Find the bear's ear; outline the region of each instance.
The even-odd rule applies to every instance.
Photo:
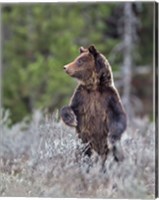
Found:
[[[98,51],[96,49],[94,45],[91,45],[91,47],[90,45],[88,49],[91,54],[95,57],[98,55]]]
[[[80,49],[80,54],[84,52],[86,50],[82,47],[80,47],[79,51]]]

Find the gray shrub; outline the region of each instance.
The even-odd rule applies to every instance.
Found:
[[[125,159],[119,163],[115,162],[111,154],[111,152],[105,164],[105,172],[101,171],[101,161],[99,156],[94,152],[91,158],[89,158],[83,154],[84,145],[77,136],[74,129],[67,127],[60,121],[58,121],[55,114],[49,117],[45,116],[40,111],[35,111],[31,123],[23,122],[16,124],[11,127],[7,126],[8,117],[5,115],[1,122],[0,159],[0,196],[9,196],[64,197],[117,198],[154,198],[155,180],[155,129],[154,124],[149,122],[146,118],[142,119],[134,118],[134,124],[129,126],[123,136],[121,142]]]

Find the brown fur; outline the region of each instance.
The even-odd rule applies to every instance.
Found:
[[[101,156],[106,158],[109,151],[108,146],[108,139],[113,145],[119,139],[126,128],[126,116],[118,93],[116,88],[115,88],[113,79],[112,72],[110,65],[106,59],[102,54],[98,52],[94,46],[90,46],[88,49],[80,48],[80,55],[72,62],[64,67],[65,71],[72,77],[79,79],[79,84],[74,93],[71,99],[69,106],[66,106],[61,109],[61,116],[63,120],[67,125],[75,127],[78,134],[84,143],[88,143],[90,148],[95,150]]]

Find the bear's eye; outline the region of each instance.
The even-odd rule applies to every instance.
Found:
[[[77,65],[80,66],[85,62],[81,59],[78,59],[77,61]]]

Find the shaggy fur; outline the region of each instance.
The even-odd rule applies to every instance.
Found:
[[[72,62],[64,66],[65,72],[71,76],[79,80],[79,84],[74,93],[69,106],[66,106],[61,109],[61,117],[65,123],[69,126],[75,127],[78,134],[84,143],[88,143],[89,147],[87,152],[90,156],[92,149],[102,156],[105,160],[109,151],[108,144],[108,140],[112,145],[114,149],[114,153],[116,152],[115,145],[116,141],[120,140],[122,134],[126,128],[126,115],[123,107],[121,101],[120,97],[116,88],[115,89],[111,68],[109,63],[106,59],[102,54],[98,52],[94,46],[90,46],[88,49],[80,48],[80,55]],[[115,156],[116,160],[119,159]]]

